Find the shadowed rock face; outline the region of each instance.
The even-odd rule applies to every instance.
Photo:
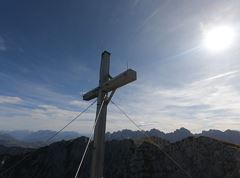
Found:
[[[48,146],[44,147],[32,152],[16,167],[2,175],[0,177],[3,178],[7,177],[12,178],[43,178],[57,178],[74,177],[88,140],[86,137],[82,137],[71,141],[65,141],[54,143]],[[130,177],[130,159],[136,149],[136,145],[135,145],[133,140],[124,140],[120,141],[111,141],[106,143],[105,166],[104,176],[109,177],[114,177],[111,175],[116,175],[116,177]],[[18,161],[22,159],[27,154],[22,154],[14,156],[7,154],[0,155],[0,160],[5,162],[0,167],[0,172],[1,172],[14,165]],[[91,154],[92,147],[90,144],[90,150],[87,154],[82,168],[79,173],[80,177],[89,178]]]
[[[194,178],[236,178],[240,176],[240,147],[238,146],[203,137],[195,138],[191,137],[182,141],[174,143],[164,147],[163,151],[169,155],[176,160],[183,169],[190,175]],[[136,149],[135,156],[132,162],[132,174],[134,178],[140,177],[143,178],[152,177],[173,178],[177,177],[181,178],[185,178],[188,176],[184,172],[179,169],[165,154],[156,147],[146,142]]]
[[[240,178],[240,147],[232,144],[222,142],[205,137],[195,138],[191,137],[184,140],[171,144],[165,141],[154,139],[161,145],[162,151],[154,145],[147,141],[138,141],[136,142],[132,140],[112,141],[106,142],[105,153],[105,160],[104,177],[108,178],[184,178],[188,177],[162,152],[164,151],[178,162],[184,170],[194,178]],[[87,142],[87,138],[82,137],[71,141],[58,142],[31,152],[31,154],[15,168],[0,177],[19,178],[28,178],[32,177],[37,178],[51,178],[55,177],[62,178],[69,177],[73,178]],[[14,155],[4,154],[0,155],[0,160],[4,161],[0,168],[0,171],[5,170],[21,159],[27,153],[23,153],[18,155]],[[79,177],[84,178],[88,178],[90,170],[91,150],[90,150],[87,155],[86,159],[80,172]]]

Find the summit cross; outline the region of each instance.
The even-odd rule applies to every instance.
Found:
[[[125,71],[114,77],[109,74],[110,60],[110,53],[106,51],[102,52],[101,60],[100,73],[99,82],[99,86],[84,94],[82,99],[88,101],[97,97],[97,101],[96,120],[97,118],[94,133],[93,152],[91,168],[90,178],[103,178],[104,155],[105,141],[106,120],[107,112],[107,107],[109,102],[117,89],[123,86],[136,80],[137,78],[137,74],[135,70],[129,69]],[[109,97],[108,94],[109,92],[111,92]]]

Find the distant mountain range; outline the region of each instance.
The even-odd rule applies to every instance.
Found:
[[[131,139],[107,141],[105,147],[104,178],[185,178],[189,177],[196,178],[240,178],[240,146],[224,142],[207,137],[199,136],[201,137],[190,137],[174,143],[169,142],[159,138],[152,138],[160,147],[160,149],[146,139],[131,140]],[[0,155],[1,164],[0,165],[0,178],[30,178],[34,177],[38,178],[42,177],[47,178],[51,178],[55,177],[60,178],[74,177],[88,140],[86,137],[81,137],[74,140],[57,142],[47,146],[38,149],[28,150],[27,154],[21,147],[16,155],[17,149],[9,153],[8,149],[3,150]],[[92,149],[92,145],[91,143],[78,177],[85,178],[89,178]]]
[[[144,132],[144,134],[139,131],[135,131],[124,129],[126,130],[117,131],[112,133],[106,132],[106,140],[112,140],[135,139],[141,139],[147,135],[164,139],[172,143],[176,142],[191,136],[197,137],[202,136],[210,137],[216,139],[236,144],[240,144],[240,131],[228,130],[224,131],[216,130],[202,131],[202,133],[196,134],[191,133],[190,131],[184,128],[181,128],[169,133],[165,133],[156,129],[152,129]],[[45,141],[56,133],[56,131],[46,130],[42,130],[34,132],[23,130],[17,131],[0,131],[0,145],[9,146],[15,146],[28,147],[33,148],[45,145],[50,144]],[[77,132],[65,131],[56,136],[50,143],[58,141],[64,140],[68,140],[76,138],[81,136],[81,134]]]
[[[57,133],[56,131],[46,130],[42,130],[34,132],[29,131],[25,130],[20,130],[18,131],[1,131],[0,134],[0,145],[9,146],[7,147],[16,146],[25,147],[29,147],[33,148],[43,146],[50,143],[57,142],[55,141],[68,140],[73,139],[82,136],[77,132],[69,131],[65,131],[60,133],[53,139],[48,143],[46,143],[46,140],[51,137]]]
[[[204,136],[209,137],[220,140],[236,144],[240,144],[240,131],[228,130],[224,131],[216,130],[202,131],[202,133],[196,134],[191,133],[188,129],[184,128],[181,128],[174,131],[175,132],[165,133],[156,129],[152,129],[149,131],[145,131],[144,134],[139,131],[134,131],[125,129],[125,130],[115,132],[111,133],[106,133],[106,139],[109,140],[113,140],[132,139],[136,139],[144,137],[147,135],[149,136],[158,137],[167,140],[172,143],[176,142],[191,136],[199,137],[200,136]]]

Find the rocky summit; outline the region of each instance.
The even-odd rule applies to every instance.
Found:
[[[157,138],[136,140],[114,140],[106,142],[105,152],[104,178],[185,178],[189,177],[196,178],[240,178],[240,146],[202,136],[200,137],[189,137],[181,141],[173,143]],[[88,140],[86,137],[82,137],[69,141],[63,141],[54,143],[48,146],[37,149],[25,150],[19,150],[16,155],[8,151],[2,151],[0,156],[1,166],[0,168],[1,178],[51,178],[72,178],[74,177]],[[85,178],[89,178],[92,145],[90,145],[90,149],[87,154],[83,166],[80,171],[78,177]],[[153,144],[153,142],[158,144]]]

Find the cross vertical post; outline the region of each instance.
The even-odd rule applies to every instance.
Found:
[[[102,54],[100,70],[100,74],[99,85],[100,88],[98,92],[97,105],[96,120],[99,112],[99,117],[95,127],[94,136],[93,151],[93,155],[91,169],[91,178],[102,178],[103,173],[104,157],[104,151],[105,133],[106,125],[107,105],[108,103],[103,101],[107,98],[107,92],[103,91],[102,88],[103,84],[109,80],[109,73],[110,57],[110,53],[109,53],[105,51]],[[101,110],[100,112],[100,108],[102,104],[104,102]]]
[[[97,105],[96,118],[95,122],[96,122],[94,133],[93,150],[92,162],[91,169],[90,178],[103,178],[104,158],[104,154],[105,144],[104,146],[105,138],[106,122],[107,110],[107,106],[111,98],[116,90],[117,89],[127,84],[136,80],[137,76],[136,70],[129,69],[114,77],[115,78],[110,77],[109,71],[110,61],[110,53],[106,51],[102,52],[101,60],[100,73],[99,82],[99,86],[84,94],[82,99],[88,101],[97,97]],[[108,92],[111,92],[111,94],[108,99]]]

